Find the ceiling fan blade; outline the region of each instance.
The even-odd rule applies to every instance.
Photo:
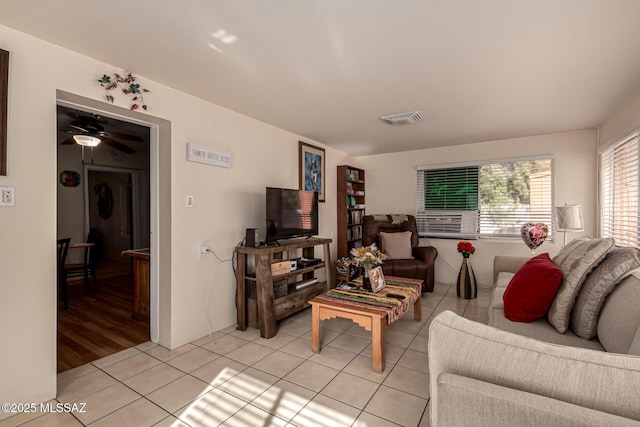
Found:
[[[135,135],[126,134],[108,131],[108,136],[120,139],[128,140],[129,141],[142,142],[146,141],[142,137]]]
[[[61,145],[68,145],[75,144],[75,140],[71,137],[69,137],[61,142]]]
[[[65,126],[58,126],[58,131],[59,133],[72,134],[78,133],[79,132],[75,129],[74,129],[67,125],[63,125]]]
[[[113,148],[123,152],[127,154],[132,154],[136,152],[135,150],[117,141],[111,139],[105,138],[101,138],[103,143]]]
[[[85,128],[76,124],[72,123],[68,125],[70,126],[70,127],[76,130],[84,133],[88,133],[89,132],[88,129]]]

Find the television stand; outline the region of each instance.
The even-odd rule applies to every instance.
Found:
[[[333,240],[326,238],[309,239],[303,238],[279,242],[279,246],[246,247],[242,246],[236,247],[237,261],[236,295],[237,317],[237,330],[244,331],[248,325],[259,327],[261,338],[271,338],[277,334],[276,322],[309,306],[308,300],[327,291],[333,284],[329,243]],[[271,276],[271,261],[284,260],[284,252],[302,249],[302,258],[313,259],[316,246],[323,246],[323,262],[307,266],[282,274]],[[255,274],[248,273],[247,256],[253,256],[255,263]],[[315,272],[320,269],[325,269],[326,281],[315,281]],[[250,295],[249,290],[255,289],[255,295]]]

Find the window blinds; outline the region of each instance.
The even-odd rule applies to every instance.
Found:
[[[472,238],[478,234],[479,178],[479,166],[473,166],[461,167],[420,170],[418,172],[418,208],[416,218],[419,232],[425,235],[447,237],[453,235]]]
[[[520,227],[527,222],[543,222],[553,229],[553,160],[551,156],[537,158],[506,160],[473,165],[438,167],[422,167],[418,169],[417,192],[418,207],[416,216],[420,234],[433,237],[476,238],[480,236],[503,237],[520,237]]]
[[[619,143],[601,152],[601,233],[603,237],[614,238],[617,245],[639,247],[639,190],[639,159],[640,137],[638,133],[634,133]]]

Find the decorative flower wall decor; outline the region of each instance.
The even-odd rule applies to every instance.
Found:
[[[132,110],[136,110],[140,107],[146,111],[148,106],[144,103],[143,94],[149,92],[149,89],[140,88],[140,84],[136,82],[136,77],[129,72],[124,72],[123,76],[116,73],[110,75],[104,74],[98,81],[103,88],[105,88],[106,96],[107,101],[113,103],[115,98],[111,95],[110,91],[120,88],[124,94],[132,96],[131,101],[133,102],[130,108]]]

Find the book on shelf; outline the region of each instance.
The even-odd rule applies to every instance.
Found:
[[[349,227],[347,230],[347,240],[357,240],[362,239],[362,225],[357,225],[359,226]]]
[[[347,221],[348,225],[352,225],[361,224],[363,219],[364,213],[363,211],[348,211],[347,214]]]
[[[347,194],[354,194],[353,186],[351,182],[347,182],[346,184],[346,188]]]

